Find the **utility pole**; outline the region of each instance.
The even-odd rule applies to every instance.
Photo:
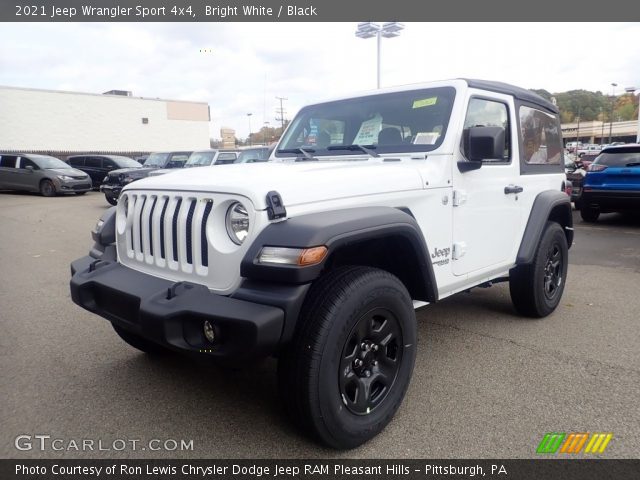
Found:
[[[289,100],[287,99],[289,98],[275,96],[277,97],[274,97],[280,101],[280,107],[278,112],[277,112],[279,116],[275,118],[277,119],[276,120],[281,122],[282,133],[284,131],[285,121],[285,112],[283,108],[283,101]]]
[[[611,107],[610,118],[609,140],[609,144],[613,143],[612,142],[612,125],[614,109],[615,97],[615,88],[617,85],[617,83],[611,83],[612,89]]]

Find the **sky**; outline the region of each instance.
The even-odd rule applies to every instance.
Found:
[[[220,139],[220,126],[235,128],[237,137],[244,138],[264,125],[277,126],[278,96],[284,98],[285,117],[289,119],[305,104],[376,88],[376,40],[355,38],[356,23],[230,23],[81,23],[3,24],[0,46],[0,85],[97,93],[115,89],[132,91],[134,96],[208,102],[211,112],[210,134]],[[611,83],[617,83],[614,93],[620,94],[625,87],[640,86],[640,23],[406,23],[399,37],[381,40],[381,87],[461,77],[503,81],[527,88],[545,89],[553,93],[581,88],[611,94]]]

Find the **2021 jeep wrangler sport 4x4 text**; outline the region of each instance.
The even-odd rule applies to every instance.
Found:
[[[123,189],[118,205],[105,213],[92,233],[95,244],[89,255],[72,263],[71,295],[76,304],[109,320],[122,340],[145,352],[174,350],[235,365],[257,357],[272,355],[278,357],[278,382],[283,402],[295,421],[322,442],[336,448],[352,448],[377,435],[392,418],[403,400],[412,374],[417,345],[415,308],[489,282],[507,280],[515,309],[524,316],[543,317],[554,311],[563,293],[573,232],[570,199],[564,192],[561,132],[557,107],[529,91],[501,83],[475,80],[452,80],[384,90],[307,106],[294,117],[268,162],[228,166],[224,169],[191,169],[135,182]]]

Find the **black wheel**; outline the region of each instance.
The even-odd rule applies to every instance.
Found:
[[[161,346],[153,342],[147,340],[112,323],[114,329],[121,339],[131,346],[143,352],[150,354],[155,354],[166,353],[167,350]]]
[[[599,209],[591,207],[585,204],[581,204],[580,213],[583,220],[587,222],[595,222],[598,220],[600,213]]]
[[[76,195],[84,195],[88,192],[85,191],[81,191],[83,192],[75,192]]]
[[[47,179],[45,179],[41,181],[40,186],[40,192],[43,196],[48,197],[52,197],[56,195],[56,192],[55,187],[52,181]]]
[[[106,199],[108,203],[114,206],[118,205],[117,204],[117,199],[110,197],[105,195],[105,199]]]
[[[561,299],[565,285],[568,267],[568,249],[567,240],[562,228],[558,223],[548,221],[539,244],[532,264],[518,266],[510,271],[509,280],[511,298],[514,306],[519,313],[526,316],[540,318],[548,315],[554,311]]]
[[[299,318],[296,332],[290,345],[280,357],[278,367],[280,393],[286,408],[296,423],[329,447],[343,449],[354,448],[378,434],[392,418],[402,402],[410,380],[416,355],[416,321],[411,297],[400,280],[386,271],[368,267],[340,267],[316,281],[309,292]]]

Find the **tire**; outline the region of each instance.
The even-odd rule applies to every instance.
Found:
[[[520,265],[510,270],[509,281],[511,299],[516,311],[522,315],[535,318],[545,317],[554,311],[561,299],[566,281],[568,266],[568,250],[567,239],[561,226],[555,222],[548,221],[536,251],[533,262],[529,265]]]
[[[576,210],[581,210],[581,199],[580,201],[579,199],[574,201],[574,205]]]
[[[402,402],[409,384],[415,360],[417,336],[415,315],[411,298],[401,281],[388,272],[370,267],[352,266],[339,268],[326,274],[315,282],[308,294],[300,314],[293,340],[279,358],[278,369],[279,390],[286,409],[296,423],[314,437],[326,445],[338,449],[350,449],[362,444],[378,434],[391,420]]]
[[[112,325],[115,331],[121,339],[131,346],[139,350],[148,354],[158,354],[168,352],[165,348],[153,342],[147,340],[112,323]]]
[[[583,220],[590,223],[595,222],[598,220],[600,213],[599,209],[591,207],[585,204],[581,204],[580,213]]]
[[[118,202],[116,201],[118,200],[111,197],[105,195],[105,198],[107,202],[113,206],[116,206]]]
[[[84,195],[88,192],[84,191],[82,192],[75,192],[75,194],[81,196],[79,195]]]
[[[52,197],[56,196],[56,190],[54,185],[52,181],[47,179],[45,179],[40,182],[40,192],[42,196],[47,197]]]

